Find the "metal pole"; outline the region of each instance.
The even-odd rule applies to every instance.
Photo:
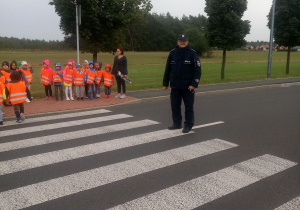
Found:
[[[273,0],[272,13],[271,27],[270,32],[270,39],[269,50],[268,65],[267,78],[270,79],[271,75],[271,69],[272,59],[273,43],[273,33],[274,29],[275,13],[275,8],[276,0]]]
[[[77,44],[77,63],[81,63],[79,61],[79,5],[76,4],[76,28]]]

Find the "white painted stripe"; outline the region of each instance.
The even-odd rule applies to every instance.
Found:
[[[299,210],[300,208],[300,196],[298,197],[297,197],[286,203],[281,206],[280,206],[273,210]]]
[[[84,119],[80,120],[63,122],[59,123],[41,125],[39,126],[35,126],[23,128],[19,128],[3,131],[1,131],[1,137],[10,136],[20,134],[30,133],[40,131],[42,131],[54,129],[59,129],[73,126],[84,125],[93,123],[102,122],[120,119],[128,118],[133,117],[133,116],[125,114],[118,114],[116,115],[112,115],[100,117]]]
[[[296,163],[267,154],[262,156],[245,161],[221,170],[209,174],[162,190],[128,202],[124,204],[111,208],[112,209],[168,209],[172,210],[179,209],[193,209],[221,197],[259,181],[262,179],[280,172],[296,165]]]
[[[42,122],[47,121],[54,120],[77,117],[92,115],[107,113],[110,113],[111,111],[103,109],[99,109],[101,110],[95,110],[80,112],[71,113],[55,115],[46,116],[31,118],[26,118],[26,121],[22,122],[22,124],[37,122]],[[14,125],[19,125],[21,124],[17,124],[15,120],[11,120],[13,121],[5,121],[5,124],[0,127],[2,127]]]
[[[103,134],[108,133],[120,131],[152,125],[158,124],[160,123],[150,120],[143,120],[139,121],[129,122],[124,123],[105,126],[96,128],[81,130],[70,132],[60,134],[56,134],[47,136],[33,138],[22,140],[9,142],[0,144],[0,152],[8,151],[13,150],[30,147],[47,144],[64,141],[87,137]]]
[[[214,153],[234,147],[235,145],[221,140],[215,139],[203,142],[150,155],[110,165],[82,172],[34,184],[0,193],[0,209],[16,209],[23,208],[38,204],[65,196],[69,195],[94,188],[120,180],[152,171],[193,159],[210,154]]]
[[[134,146],[157,141],[169,138],[181,136],[187,134],[183,134],[181,130],[172,131],[166,129],[132,136],[121,138],[103,142],[81,146],[62,150],[35,155],[31,156],[4,161],[0,162],[0,175],[3,175],[16,172],[34,168],[48,165],[56,163],[75,159],[89,156],[115,150]],[[232,146],[236,146],[235,144],[231,144]],[[217,140],[221,142],[223,140]],[[189,134],[194,132],[190,132]]]

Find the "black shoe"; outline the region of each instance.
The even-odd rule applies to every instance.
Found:
[[[81,100],[79,99],[81,98],[77,97],[77,101]]]
[[[173,124],[173,125],[168,127],[169,130],[181,129],[182,128],[181,125],[177,125]]]
[[[3,125],[3,121],[2,122],[1,120],[0,125]]]
[[[187,133],[191,131],[191,128],[186,126],[185,126],[182,131],[182,133]]]
[[[56,101],[58,101],[58,98],[56,98]]]
[[[81,97],[81,100],[84,101],[84,97]]]

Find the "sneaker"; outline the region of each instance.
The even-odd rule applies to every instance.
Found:
[[[52,100],[52,97],[51,96],[47,99]]]
[[[70,98],[73,102],[74,98],[73,97]]]
[[[109,98],[112,96],[108,95],[106,96]]]
[[[70,100],[67,96],[66,100],[69,101]]]
[[[15,122],[20,123],[23,121],[21,119],[16,119],[18,120]]]
[[[81,100],[84,101],[84,97],[81,97]]]
[[[120,98],[121,96],[122,95],[118,93],[115,97],[116,98]]]
[[[46,96],[45,100],[48,100],[49,98],[50,97]]]
[[[105,95],[105,98],[108,98],[108,95]]]
[[[3,121],[0,121],[0,125],[3,125]]]
[[[88,101],[91,101],[91,99],[88,99]]]
[[[169,130],[181,129],[182,128],[181,125],[179,125],[173,124],[173,125],[168,127]]]
[[[79,99],[81,98],[77,97],[77,101],[81,100]]]
[[[24,100],[28,103],[32,102],[27,98]]]
[[[191,131],[191,128],[187,126],[185,126],[182,131],[182,133],[187,133]]]
[[[119,97],[122,99],[123,99],[127,96],[124,94],[123,94]]]
[[[61,98],[61,101],[63,101],[63,98]]]
[[[56,98],[56,101],[58,101],[58,98]]]
[[[2,112],[3,116],[5,113],[3,110]]]
[[[22,121],[26,120],[25,119],[25,117],[24,113],[21,113],[20,116]]]

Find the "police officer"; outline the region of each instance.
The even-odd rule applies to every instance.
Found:
[[[163,81],[163,88],[167,90],[170,82],[171,92],[170,96],[171,102],[173,125],[167,128],[171,130],[177,129],[181,129],[182,127],[181,104],[183,99],[185,107],[185,118],[184,127],[182,131],[184,133],[188,133],[192,128],[194,124],[194,112],[193,108],[195,93],[194,89],[198,87],[198,85],[201,75],[201,66],[199,58],[197,54],[188,44],[188,37],[183,34],[178,36],[177,43],[178,45],[175,49],[171,50],[167,60]]]

